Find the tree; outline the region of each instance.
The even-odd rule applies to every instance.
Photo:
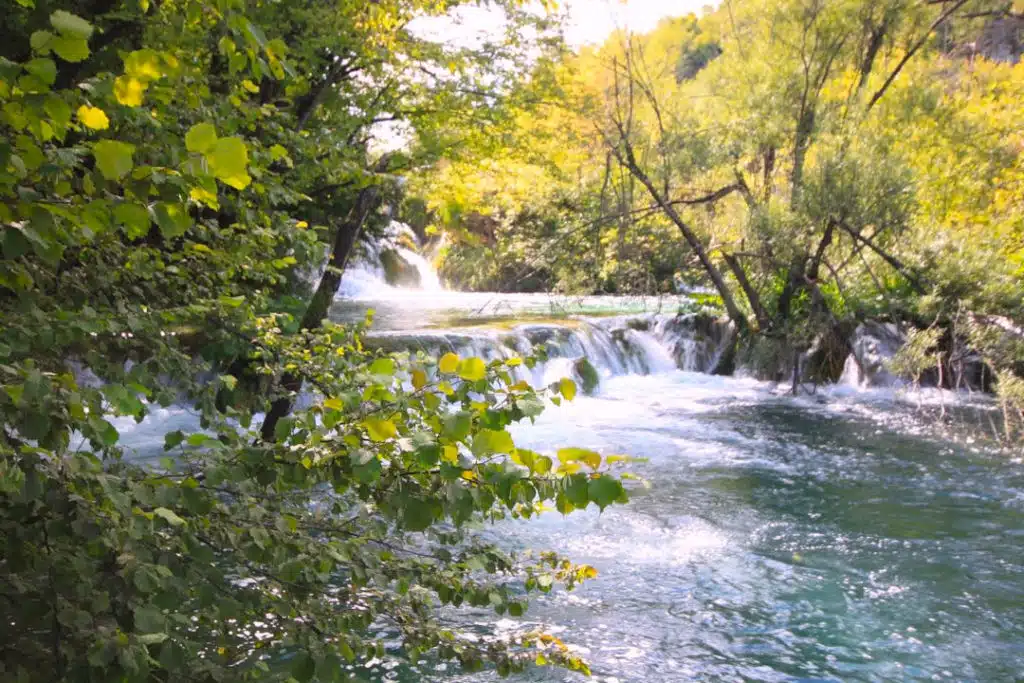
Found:
[[[547,398],[572,400],[576,387],[568,380],[538,392],[514,376],[524,358],[486,363],[478,358],[388,356],[362,346],[362,327],[344,328],[324,320],[327,292],[374,207],[383,166],[372,167],[366,136],[381,116],[426,117],[432,102],[456,102],[457,79],[427,83],[398,71],[448,57],[404,31],[410,17],[451,5],[424,1],[302,3],[142,1],[21,4],[3,20],[29,39],[6,43],[0,66],[0,219],[2,223],[0,366],[0,581],[2,674],[12,680],[339,680],[350,663],[358,665],[384,653],[381,628],[396,636],[408,661],[430,656],[509,672],[536,661],[587,670],[558,639],[537,632],[481,646],[437,618],[438,604],[491,606],[500,613],[522,614],[526,593],[573,585],[595,573],[550,554],[523,559],[474,539],[472,523],[533,516],[544,500],[563,512],[625,500],[625,489],[609,471],[622,460],[569,448],[554,459],[516,447],[506,427],[539,414]],[[193,427],[164,434],[165,458],[147,463],[127,456],[122,431],[184,401],[198,417]],[[326,240],[335,247],[318,295],[305,303],[293,297],[300,271],[318,263]],[[293,404],[299,390],[316,398],[307,408]]]

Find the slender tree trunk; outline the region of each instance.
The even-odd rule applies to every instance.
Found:
[[[300,324],[301,330],[314,330],[320,327],[325,318],[340,284],[346,266],[354,246],[367,220],[381,204],[381,188],[378,183],[361,190],[347,219],[338,227],[332,247],[331,256],[316,290],[305,311]],[[277,424],[292,411],[295,394],[301,389],[302,377],[295,373],[284,373],[279,384],[280,397],[273,402],[261,427],[261,439],[265,442],[274,442]]]
[[[613,150],[617,157],[637,180],[645,187],[655,202],[677,227],[697,256],[721,297],[729,318],[742,330],[746,330],[749,326],[747,319],[737,305],[733,296],[727,285],[721,272],[711,259],[705,247],[694,231],[681,217],[668,198],[664,197],[637,162],[631,146],[627,140],[622,139],[623,151]]]
[[[759,296],[747,277],[745,272],[737,257],[734,255],[722,252],[723,259],[729,267],[747,299],[752,309],[760,331],[766,331],[770,326],[771,322],[769,317],[764,309]]]

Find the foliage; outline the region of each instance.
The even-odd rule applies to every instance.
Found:
[[[595,572],[549,554],[522,559],[479,542],[470,531],[475,523],[532,516],[546,500],[563,512],[625,500],[625,490],[609,470],[617,461],[582,451],[559,460],[516,448],[507,427],[541,412],[547,395],[514,377],[519,359],[489,364],[480,359],[386,357],[361,345],[362,327],[343,328],[322,320],[327,303],[295,299],[297,280],[320,265],[325,243],[359,234],[373,207],[366,190],[387,184],[381,175],[410,161],[398,155],[375,161],[369,152],[375,121],[397,116],[440,143],[439,111],[473,118],[480,98],[459,95],[479,78],[480,53],[450,51],[415,38],[403,26],[417,14],[443,12],[454,3],[417,0],[276,3],[253,0],[139,2],[38,2],[6,9],[2,22],[11,41],[0,48],[0,249],[0,503],[1,676],[6,680],[339,680],[384,652],[383,631],[409,662],[428,657],[509,671],[544,662],[587,670],[557,638],[526,632],[509,641],[470,641],[437,617],[439,604],[491,606],[500,614],[522,615],[527,593],[574,585]],[[187,427],[162,434],[165,458],[140,459],[123,437],[179,411],[193,416]],[[440,65],[450,76],[425,81],[411,72]],[[568,400],[576,386],[562,382],[549,390]],[[294,403],[303,386],[314,400]]]
[[[792,349],[806,350],[824,338],[841,339],[860,319],[879,318],[952,329],[961,310],[1024,321],[1024,292],[1021,288],[1024,206],[1020,112],[1023,62],[989,59],[1003,51],[978,40],[990,23],[1019,15],[1019,4],[981,0],[952,3],[790,0],[742,0],[696,16],[666,19],[647,35],[615,33],[602,45],[539,64],[522,88],[534,98],[519,114],[519,135],[508,137],[504,148],[419,178],[416,188],[434,210],[435,225],[451,237],[444,261],[454,279],[489,259],[484,285],[514,288],[528,266],[544,273],[543,285],[588,292],[661,291],[684,284],[715,288],[734,323],[770,340],[753,342],[768,378],[791,366]],[[948,355],[967,339],[946,335],[938,353]],[[491,224],[491,242],[476,239],[479,216]]]
[[[925,372],[935,367],[941,362],[938,353],[938,345],[941,329],[934,327],[923,329],[908,329],[906,343],[888,363],[888,369],[896,375],[910,378],[915,384],[919,384],[922,376]]]

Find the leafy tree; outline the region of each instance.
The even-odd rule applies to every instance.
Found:
[[[0,218],[2,225],[0,364],[0,572],[2,675],[5,680],[343,680],[349,670],[385,653],[380,632],[396,637],[408,662],[428,657],[509,672],[535,662],[587,669],[559,640],[538,632],[487,644],[468,639],[438,617],[438,604],[489,606],[513,616],[523,613],[527,593],[577,584],[595,571],[547,553],[528,559],[479,542],[469,530],[476,523],[533,516],[545,500],[564,512],[626,500],[625,490],[609,471],[623,460],[569,448],[553,458],[516,448],[507,428],[576,393],[569,380],[538,391],[516,377],[522,358],[488,363],[476,358],[388,356],[363,347],[361,326],[345,328],[326,321],[327,306],[353,244],[381,201],[384,175],[405,163],[396,155],[372,159],[369,136],[382,117],[401,117],[431,132],[439,103],[473,112],[476,95],[461,96],[481,55],[462,54],[452,77],[427,82],[412,73],[451,56],[409,34],[404,24],[419,13],[446,11],[453,3],[421,1],[290,3],[241,1],[22,2],[2,19],[16,38],[0,48]],[[196,425],[164,434],[165,457],[147,462],[132,457],[122,442],[123,431],[184,403],[196,415]],[[302,271],[318,265],[328,242],[330,265],[307,303],[292,296]],[[296,404],[300,391],[316,400]]]
[[[485,174],[445,168],[422,183],[443,225],[456,234],[446,259],[474,262],[473,251],[491,254],[499,263],[542,264],[556,285],[581,291],[661,290],[681,281],[709,283],[720,295],[725,313],[747,335],[747,361],[766,377],[836,379],[849,352],[848,338],[858,319],[881,317],[950,329],[959,311],[1021,319],[1020,254],[1019,128],[1010,112],[1020,107],[1019,64],[995,63],[965,49],[994,21],[1013,20],[1020,8],[1008,2],[952,2],[755,0],[728,3],[704,16],[665,20],[648,35],[615,34],[602,46],[539,65],[528,85],[538,104],[522,112],[521,134],[502,153],[488,156]],[[475,212],[494,218],[495,246],[484,250],[461,235],[458,217]],[[956,356],[950,340],[936,356],[948,364]],[[655,277],[631,279],[637,270]]]

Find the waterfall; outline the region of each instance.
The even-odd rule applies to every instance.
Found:
[[[471,328],[460,329],[374,332],[364,342],[390,352],[421,351],[433,357],[449,352],[491,360],[530,355],[543,351],[549,359],[531,370],[522,365],[515,369],[516,377],[541,387],[563,377],[573,377],[587,385],[581,361],[585,359],[600,381],[615,376],[634,374],[659,374],[680,370],[710,372],[715,370],[726,346],[731,343],[728,324],[700,315],[678,316],[647,314],[606,318],[573,317],[562,323],[522,324],[509,329]]]
[[[399,247],[395,250],[401,258],[418,272],[420,284],[419,289],[426,291],[437,291],[444,290],[438,275],[434,268],[422,255],[404,247]]]
[[[443,287],[436,271],[428,260],[417,251],[421,246],[413,230],[407,225],[398,221],[391,221],[382,237],[365,239],[358,247],[359,252],[350,261],[343,276],[338,295],[342,297],[354,299],[377,298],[403,290],[443,291]]]

